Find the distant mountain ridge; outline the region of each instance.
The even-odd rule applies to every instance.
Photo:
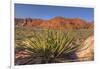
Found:
[[[23,19],[19,18],[15,18],[15,24],[19,26],[23,26],[34,27],[46,28],[55,29],[93,29],[94,27],[94,23],[92,23],[86,22],[86,21],[79,18],[66,18],[62,17],[58,16],[60,17],[55,17],[48,20],[38,19],[27,18]]]

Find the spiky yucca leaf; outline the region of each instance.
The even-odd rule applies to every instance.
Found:
[[[56,30],[41,30],[42,32],[37,31],[35,32],[34,33],[33,37],[31,38],[26,38],[25,41],[24,40],[26,50],[30,51],[31,53],[35,53],[32,55],[37,54],[39,57],[39,55],[45,58],[46,59],[52,59],[50,58],[54,59],[61,56],[61,55],[66,54],[66,55],[70,53],[71,52],[76,51],[74,50],[78,49],[78,46],[76,46],[72,45],[73,39],[74,38],[70,36],[68,32],[66,32],[59,30],[60,31]]]

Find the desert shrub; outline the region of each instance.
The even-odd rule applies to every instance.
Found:
[[[38,56],[36,57],[41,57],[42,61],[41,59],[41,63],[46,63],[55,62],[55,59],[57,59],[65,55],[67,55],[71,53],[76,51],[80,46],[80,45],[73,43],[74,37],[71,36],[69,32],[66,32],[59,30],[60,31],[56,30],[36,30],[38,31],[34,31],[34,33],[31,37],[27,38],[25,38],[24,42],[23,40],[25,50],[29,52],[33,55]]]

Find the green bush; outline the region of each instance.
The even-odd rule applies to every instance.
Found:
[[[75,45],[75,43],[73,46],[73,43],[74,37],[70,36],[69,32],[66,32],[59,30],[60,31],[56,30],[41,30],[41,32],[39,31],[34,31],[34,34],[30,37],[25,39],[23,42],[25,44],[24,46],[25,50],[29,52],[33,55],[35,55],[39,57],[42,57],[43,61],[42,59],[41,63],[45,63],[54,62],[55,60],[55,59],[59,58],[64,55],[70,54],[72,52],[76,51],[79,47],[79,45]]]

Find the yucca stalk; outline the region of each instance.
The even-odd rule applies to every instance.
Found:
[[[38,56],[42,57],[43,61],[40,63],[45,63],[54,62],[56,58],[58,58],[65,54],[66,55],[77,50],[79,46],[74,46],[72,43],[74,39],[73,37],[69,35],[69,32],[66,32],[59,30],[60,31],[56,30],[41,30],[41,32],[39,31],[34,31],[34,33],[33,37],[29,38],[26,38],[24,42],[25,46],[25,48],[26,50],[34,55],[35,54]]]

